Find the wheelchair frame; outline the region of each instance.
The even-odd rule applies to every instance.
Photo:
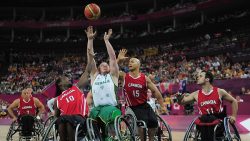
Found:
[[[147,127],[145,122],[141,120],[137,120],[136,116],[135,115],[132,110],[132,109],[129,108],[131,113],[126,113],[124,116],[131,125],[132,129],[133,129],[134,133],[137,133],[137,128],[140,127],[144,129],[144,138],[146,141],[147,137]],[[168,134],[168,138],[163,137],[168,141],[172,141],[171,127],[170,129],[170,127],[165,120],[164,120],[157,114],[156,114],[158,122],[158,126],[156,134],[154,138],[155,141],[162,141],[163,138],[162,138],[160,134],[163,134],[164,126],[165,128],[166,129]],[[136,139],[139,140],[139,136],[137,135],[136,134]]]
[[[33,130],[31,134],[33,135],[29,136],[26,136],[22,135],[22,131],[23,131],[22,127],[20,123],[17,122],[19,121],[12,122],[8,132],[6,138],[7,141],[12,141],[14,140],[13,137],[16,133],[20,133],[19,134],[18,140],[21,141],[24,139],[25,140],[29,139],[34,138],[38,141],[40,140],[40,135],[42,135],[43,127],[42,123],[39,122],[42,122],[38,120],[34,117],[30,115],[24,115],[21,117],[29,116],[33,118],[34,120]]]
[[[236,141],[241,141],[239,133],[237,129],[234,124],[231,124],[228,117],[225,117],[221,122],[215,125],[214,130],[214,141],[217,141],[216,134],[217,129],[219,126],[223,126],[224,130],[224,140],[229,141],[233,141],[233,139],[236,139]],[[191,138],[193,138],[193,140],[197,140],[198,141],[200,137],[200,133],[201,134],[196,127],[195,121],[199,118],[197,116],[191,123],[187,129],[184,137],[184,141],[187,141]],[[233,137],[230,129],[230,125],[232,127],[235,133],[235,134]],[[191,131],[192,130],[194,131]],[[221,138],[220,139],[221,141]]]

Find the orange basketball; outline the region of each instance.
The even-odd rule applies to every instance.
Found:
[[[96,20],[100,17],[101,13],[100,8],[97,4],[93,3],[89,4],[85,7],[84,12],[85,17],[90,20]]]

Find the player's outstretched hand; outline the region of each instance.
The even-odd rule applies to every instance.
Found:
[[[125,56],[127,52],[127,49],[121,49],[119,52],[117,59],[122,60],[124,60],[128,58],[128,57]]]
[[[88,39],[90,40],[94,39],[96,35],[96,31],[94,31],[92,26],[90,26],[86,29],[88,30],[85,30],[85,32],[87,36]]]
[[[107,34],[107,32],[105,32],[104,37],[104,41],[105,41],[109,40],[112,34],[112,29],[109,29]]]

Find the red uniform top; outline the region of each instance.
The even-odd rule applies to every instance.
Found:
[[[137,78],[133,78],[128,72],[125,76],[124,83],[124,87],[123,85],[124,91],[124,92],[127,102],[129,106],[136,106],[147,102],[147,86],[145,74],[141,73],[140,74]]]
[[[85,99],[84,95],[81,91],[77,86],[72,86],[72,87],[62,92],[62,93],[57,99],[57,106],[60,111],[61,111],[61,115],[82,115],[83,117],[88,114],[89,110],[86,99]]]
[[[32,96],[28,102],[24,101],[25,100],[21,97],[18,99],[20,99],[19,114],[20,115],[28,115],[26,114],[34,116],[36,115],[36,107],[34,102],[34,98]]]
[[[199,90],[198,93],[198,102],[197,100],[198,104],[199,112],[201,115],[210,114],[217,114],[223,111],[222,105],[222,101],[220,97],[219,98],[218,88],[214,87],[213,86],[213,90],[210,93],[206,94],[201,91],[203,90]]]

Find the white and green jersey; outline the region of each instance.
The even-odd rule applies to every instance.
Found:
[[[95,107],[103,105],[109,105],[116,106],[117,104],[116,94],[117,92],[117,87],[114,83],[110,74],[108,74],[104,75],[98,74],[95,79],[92,85],[92,92],[94,105]]]

